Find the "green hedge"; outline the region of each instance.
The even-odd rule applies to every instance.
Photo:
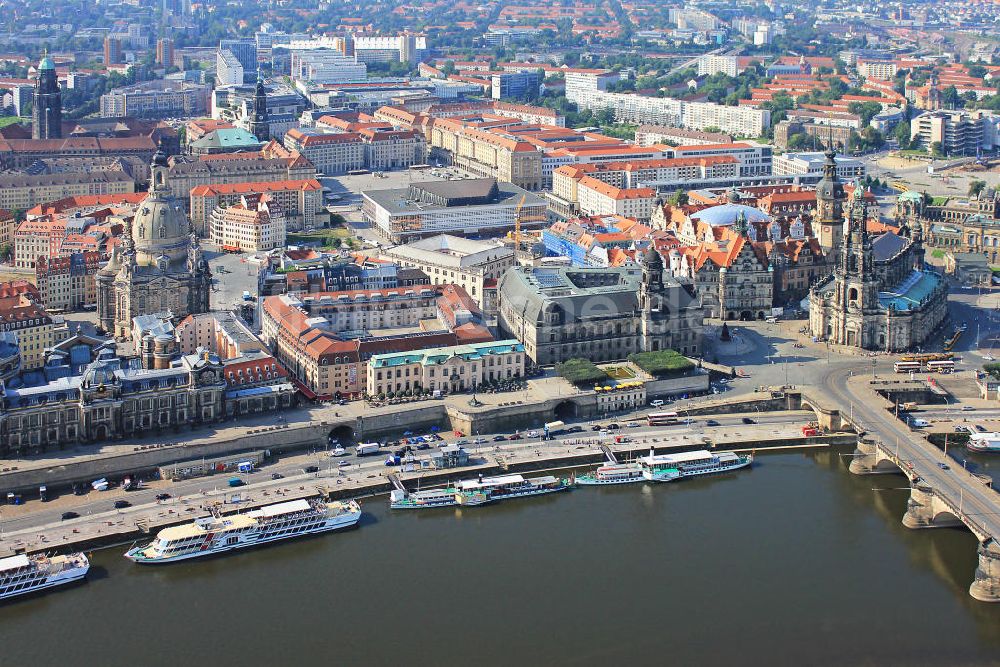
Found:
[[[661,350],[663,351],[635,353],[627,357],[630,361],[646,372],[657,377],[666,377],[680,375],[685,373],[695,366],[692,362],[674,350]]]
[[[556,364],[555,369],[556,373],[571,383],[579,385],[608,382],[609,376],[589,360],[580,358],[574,358],[562,363]]]
[[[983,364],[983,370],[987,373],[996,378],[1000,379],[1000,362],[991,362]]]

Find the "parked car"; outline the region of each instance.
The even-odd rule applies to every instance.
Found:
[[[271,478],[273,480],[283,479],[281,478],[285,477],[280,473],[274,472],[276,473],[272,473]]]
[[[155,496],[155,499],[159,501],[167,500],[171,498],[171,494],[167,493],[160,493]]]
[[[487,438],[483,437],[478,437],[474,439],[474,444],[485,444],[489,441]]]
[[[714,419],[709,419],[705,421],[706,426],[718,426],[720,425],[718,421]]]
[[[757,423],[758,422],[754,419],[749,417],[744,417],[743,416],[742,421],[743,424],[752,425]]]
[[[425,442],[417,445],[416,444],[416,449],[419,450],[427,450],[431,448],[431,444]]]
[[[455,442],[454,444],[460,446],[465,446],[470,444],[469,441],[463,439]]]
[[[651,401],[650,401],[649,405],[652,407],[656,408],[661,407],[664,405],[664,401],[659,399]]]
[[[577,425],[567,428],[566,431],[568,433],[578,433],[583,431],[583,427],[578,425]]]
[[[73,511],[68,511],[63,513],[62,512],[61,520],[67,520],[77,518],[81,515]]]
[[[964,405],[961,407],[961,411],[973,411],[975,410],[974,406],[968,405]]]
[[[591,426],[591,431],[601,431],[603,427],[599,424],[595,424]]]
[[[503,435],[497,435],[493,437],[493,441],[496,442],[501,442],[506,440],[506,437]]]
[[[126,500],[116,500],[114,503],[114,509],[121,509],[126,508],[131,506],[130,502]]]
[[[319,471],[319,467],[314,465],[310,465],[305,467],[303,469],[305,473],[315,473]]]
[[[526,436],[530,438],[534,438],[539,436],[539,432],[536,430],[531,430],[526,433]]]
[[[607,429],[610,430],[617,430],[621,428],[620,424],[615,423],[611,423],[607,425]]]

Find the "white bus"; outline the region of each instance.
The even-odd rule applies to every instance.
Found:
[[[651,413],[647,416],[648,426],[669,425],[678,424],[680,420],[677,412],[657,412],[655,413]]]
[[[898,361],[894,363],[894,369],[896,373],[901,373],[918,372],[921,370],[921,366],[920,362],[914,361]]]
[[[928,372],[950,373],[954,371],[955,365],[954,361],[948,360],[942,361],[929,361],[926,365]]]

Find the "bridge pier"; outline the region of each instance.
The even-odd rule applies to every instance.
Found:
[[[851,473],[859,475],[898,473],[899,469],[894,466],[880,466],[882,459],[879,454],[876,440],[868,437],[859,437],[849,467]]]
[[[907,509],[902,520],[903,526],[912,529],[964,526],[963,522],[946,506],[942,506],[931,486],[919,481],[911,484],[911,493],[907,505]]]
[[[974,599],[984,602],[1000,602],[1000,548],[995,539],[991,538],[984,543],[981,543],[978,548],[979,564],[975,572],[975,578],[970,587],[970,594]]]

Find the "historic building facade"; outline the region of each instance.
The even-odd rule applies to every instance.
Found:
[[[140,356],[128,358],[116,356],[114,341],[77,334],[46,350],[45,364],[30,376],[19,376],[0,385],[0,456],[9,457],[28,455],[75,445],[140,436],[158,432],[175,432],[221,421],[230,416],[293,407],[297,394],[283,370],[270,355],[256,353],[225,360],[202,348],[189,355],[179,355],[176,342],[169,335],[160,340],[144,341]]]
[[[97,275],[97,303],[100,326],[117,337],[129,337],[133,318],[144,314],[167,313],[176,320],[195,314],[208,311],[211,274],[198,242],[180,202],[172,197],[167,175],[168,169],[166,156],[158,150],[151,166],[151,192],[138,208],[130,229],[113,251],[110,261]]]
[[[703,310],[691,281],[665,276],[662,257],[652,248],[643,255],[641,278],[634,270],[618,268],[511,268],[506,271],[499,284],[499,327],[501,335],[521,341],[529,358],[536,364],[545,365],[580,357],[600,362],[627,358],[631,353],[672,349],[686,355],[700,355],[702,348]]]
[[[897,224],[906,225],[913,229],[920,227],[927,245],[936,248],[940,248],[954,252],[984,254],[992,265],[1000,261],[1000,191],[987,190],[970,199],[952,198],[943,201],[912,191],[901,194],[897,200],[896,209]]]

